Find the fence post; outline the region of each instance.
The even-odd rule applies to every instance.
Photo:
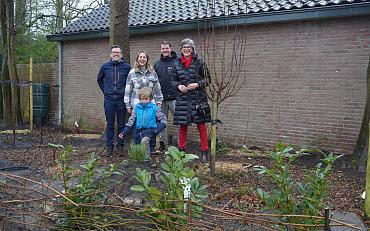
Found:
[[[33,88],[32,84],[33,85],[32,81],[33,81],[33,62],[32,57],[30,57],[29,78],[30,83],[29,92],[29,100],[30,98],[29,105],[29,114],[30,130],[31,135],[33,132]]]

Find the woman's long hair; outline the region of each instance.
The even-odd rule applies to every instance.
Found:
[[[144,50],[140,50],[137,55],[135,61],[134,67],[135,71],[141,70],[140,69],[141,67],[138,61],[138,60],[140,53],[145,53],[145,54],[147,58],[147,63],[145,65],[145,69],[151,71],[155,70],[154,69],[151,63],[149,54],[148,53],[148,52]]]

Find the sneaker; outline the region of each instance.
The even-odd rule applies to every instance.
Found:
[[[121,144],[117,145],[117,150],[118,156],[122,157],[124,153],[123,154],[124,150],[124,145],[119,145]]]
[[[166,150],[165,147],[165,143],[162,141],[159,142],[159,147],[158,151],[162,152]]]
[[[113,153],[113,146],[106,146],[106,157],[111,157]]]

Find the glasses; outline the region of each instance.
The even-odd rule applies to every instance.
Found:
[[[181,48],[186,49],[191,49],[191,46],[184,46]]]

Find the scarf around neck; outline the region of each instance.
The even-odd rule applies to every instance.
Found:
[[[181,57],[181,62],[187,70],[189,68],[192,61],[192,55],[190,55],[189,59],[186,59],[183,54]]]

